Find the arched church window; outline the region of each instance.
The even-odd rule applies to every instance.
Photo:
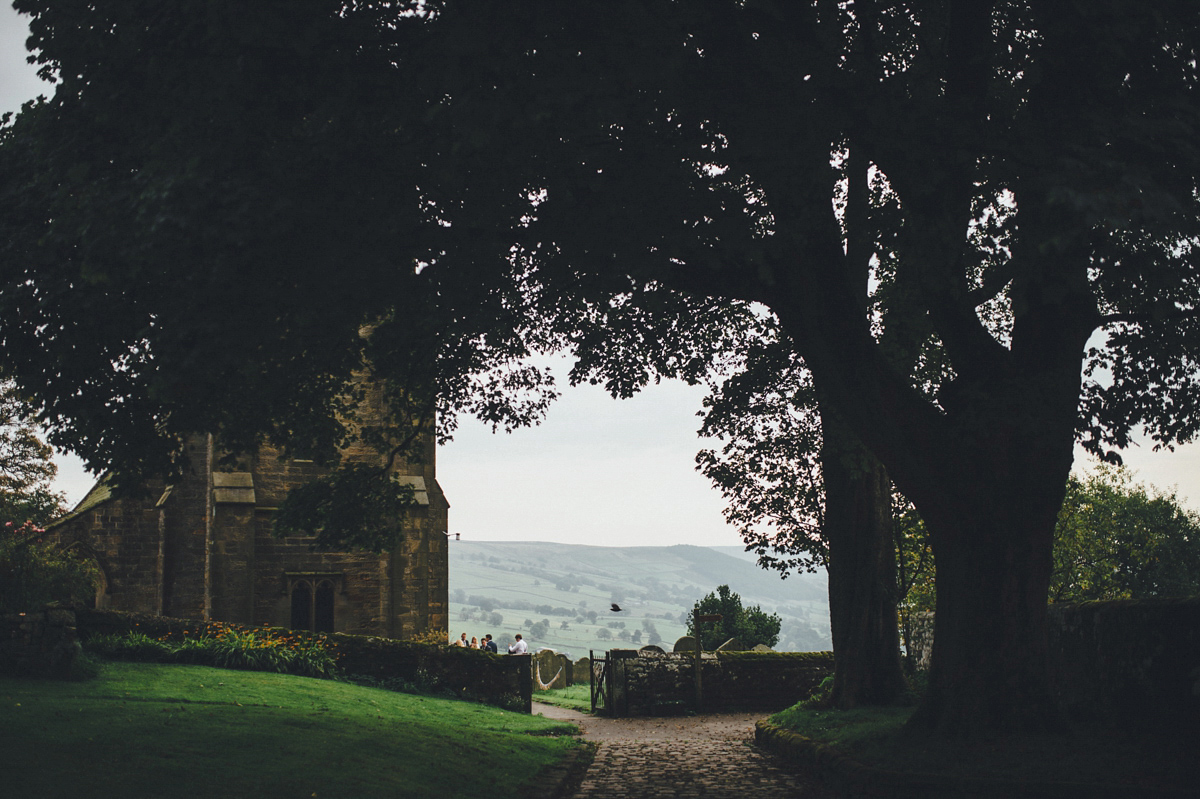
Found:
[[[336,594],[342,590],[344,577],[341,573],[299,572],[289,572],[285,574],[287,592],[290,597],[290,628],[308,630],[316,632],[332,632],[336,631],[335,600]]]
[[[318,585],[315,592],[313,603],[313,630],[317,632],[334,632],[334,588],[331,580],[323,580]]]
[[[290,628],[295,629],[312,629],[313,613],[313,592],[308,582],[302,580],[294,583],[291,592],[291,619]]]

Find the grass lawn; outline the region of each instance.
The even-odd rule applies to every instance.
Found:
[[[5,795],[39,797],[256,797],[452,797],[517,796],[523,784],[534,781],[542,768],[557,763],[576,742],[556,734],[574,732],[574,726],[478,704],[408,695],[325,680],[205,667],[113,662],[103,664],[99,677],[86,683],[0,679],[0,757]]]
[[[890,770],[974,778],[1043,782],[1093,783],[1129,786],[1132,797],[1139,788],[1194,789],[1200,774],[1197,755],[1200,743],[1194,735],[1180,735],[1167,730],[1138,732],[1100,727],[1079,728],[1062,735],[1011,735],[988,741],[949,740],[911,732],[903,728],[914,707],[864,708],[849,710],[810,710],[796,706],[770,717],[770,722],[831,746],[862,763]]]
[[[533,701],[581,711],[585,713],[591,713],[590,692],[589,684],[576,684],[565,688],[546,691],[535,691],[533,695]]]

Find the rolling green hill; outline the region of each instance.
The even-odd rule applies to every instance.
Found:
[[[572,725],[476,703],[404,694],[345,683],[288,675],[187,665],[104,662],[97,679],[81,682],[0,677],[0,748],[5,796],[44,799],[74,799],[88,796],[133,799],[185,796],[191,799],[330,797],[383,798],[525,797],[541,771],[559,764],[576,741],[556,735],[573,732]]]
[[[611,648],[632,648],[654,642],[668,650],[685,631],[684,619],[696,601],[726,583],[749,605],[760,605],[764,611],[778,613],[783,622],[778,650],[809,651],[830,649],[825,573],[795,575],[783,581],[776,572],[759,569],[751,556],[734,547],[711,548],[683,545],[664,547],[605,547],[536,542],[493,542],[451,541],[450,546],[450,634],[455,640],[463,631],[470,637],[491,633],[504,647],[518,631],[528,640],[533,651],[547,646],[576,658]],[[623,608],[619,613],[610,611],[613,601]]]

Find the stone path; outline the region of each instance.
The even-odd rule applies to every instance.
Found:
[[[708,799],[774,799],[778,798],[829,799],[835,797],[811,777],[793,770],[774,756],[752,747],[754,723],[760,717],[751,713],[717,714],[695,717],[614,719],[594,717],[569,710],[534,703],[534,712],[553,718],[569,720],[579,725],[585,739],[598,744],[597,754],[572,799],[640,799],[644,797],[704,797]]]

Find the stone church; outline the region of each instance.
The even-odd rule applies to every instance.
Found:
[[[174,485],[150,485],[142,498],[116,498],[103,478],[73,511],[52,525],[50,532],[64,542],[75,541],[94,554],[103,578],[96,605],[118,610],[175,617],[400,638],[447,628],[448,596],[447,502],[437,482],[432,434],[422,443],[423,456],[412,462],[397,461],[396,473],[413,488],[418,506],[407,513],[404,540],[390,553],[310,551],[310,537],[274,537],[272,516],[289,489],[324,473],[311,461],[281,459],[278,451],[265,445],[251,455],[239,458],[233,472],[218,463],[223,453],[213,436],[195,436],[188,441],[189,471]]]

